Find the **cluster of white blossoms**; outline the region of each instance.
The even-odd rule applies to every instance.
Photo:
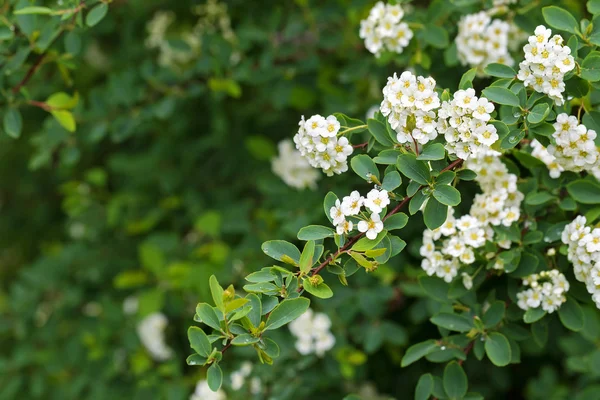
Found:
[[[279,155],[272,159],[272,171],[277,175],[289,186],[298,189],[310,188],[314,190],[317,187],[316,182],[321,176],[318,170],[314,169],[307,160],[295,147],[290,139],[282,140],[278,145]]]
[[[165,361],[169,359],[173,356],[173,351],[165,342],[165,330],[168,325],[168,321],[165,315],[159,312],[156,312],[145,317],[137,326],[137,332],[141,342],[156,361]]]
[[[237,391],[241,389],[252,372],[252,363],[247,361],[242,363],[239,370],[235,371],[231,373],[231,386],[234,391]],[[253,377],[250,381],[250,393],[255,394],[261,393],[262,385],[259,377]]]
[[[518,28],[510,23],[497,19],[492,20],[487,12],[481,11],[479,13],[463,16],[459,22],[458,27],[458,34],[455,40],[457,48],[458,57],[462,64],[478,68],[478,74],[482,75],[485,67],[491,63],[498,63],[512,66],[514,61],[510,54],[510,50],[515,50],[511,44],[518,43]]]
[[[519,80],[523,81],[525,86],[531,86],[535,91],[546,94],[559,106],[564,103],[563,94],[565,88],[564,79],[564,75],[575,68],[575,59],[570,55],[571,49],[567,46],[563,46],[563,38],[559,35],[555,35],[550,39],[551,30],[541,25],[534,30],[534,35],[529,37],[528,42],[523,48],[525,55],[525,60],[519,64],[520,69],[517,76]]]
[[[543,162],[548,167],[550,177],[555,178],[553,179],[559,178],[564,169],[557,161],[556,157],[549,152],[540,142],[535,139],[530,142],[532,149],[531,155],[536,158]]]
[[[588,220],[583,216],[577,216],[571,223],[566,226],[562,233],[562,242],[568,245],[568,260],[572,262],[574,269],[575,278],[579,281],[585,283],[587,290],[591,295],[596,307],[600,309],[600,228],[592,228],[586,225]]]
[[[159,50],[158,62],[160,66],[171,67],[187,63],[198,56],[201,44],[199,36],[192,31],[188,32],[182,32],[178,38],[184,42],[189,47],[188,49],[180,48],[176,48],[170,45],[167,39],[167,32],[175,20],[175,14],[170,11],[159,11],[154,16],[146,25],[148,36],[145,43],[147,48]]]
[[[331,115],[326,118],[319,115],[314,115],[305,121],[303,116],[299,124],[299,130],[293,139],[295,144],[301,155],[307,159],[311,166],[322,169],[329,176],[336,174],[340,174],[348,170],[347,158],[353,153],[353,148],[346,137],[337,137],[340,128],[340,124],[336,117]]]
[[[447,142],[445,146],[449,153],[465,160],[472,156],[476,157],[481,154],[487,154],[491,145],[499,139],[495,125],[488,123],[491,118],[490,114],[494,111],[494,105],[485,98],[478,98],[474,89],[470,88],[455,92],[451,101],[444,101],[438,112],[439,118],[437,128],[440,133],[444,135]]]
[[[190,400],[227,400],[227,397],[224,391],[221,389],[215,392],[212,391],[209,386],[207,380],[201,380],[197,382],[197,384],[194,393],[190,396]]]
[[[424,258],[421,265],[427,274],[431,276],[435,275],[443,279],[447,282],[451,282],[458,274],[461,264],[469,265],[475,262],[475,253],[476,249],[483,247],[488,240],[492,241],[494,234],[492,227],[500,225],[510,226],[520,218],[520,204],[525,196],[516,189],[517,176],[509,173],[506,167],[500,160],[500,153],[491,151],[487,154],[471,158],[465,162],[465,166],[477,173],[477,180],[483,192],[476,195],[469,213],[459,218],[455,218],[453,208],[449,207],[447,219],[442,226],[434,230],[425,230],[423,236],[423,243],[420,249],[420,253]],[[466,273],[462,273],[463,283],[468,290],[472,287],[472,279]],[[498,246],[510,249],[511,241],[497,241]],[[494,269],[503,269],[502,263],[495,262]],[[436,241],[441,240],[441,244],[436,247]]]
[[[295,346],[299,353],[303,355],[314,353],[318,356],[321,357],[335,345],[335,337],[330,331],[331,321],[327,315],[323,313],[315,313],[309,308],[304,314],[288,325],[291,332],[297,339]]]
[[[387,117],[391,127],[397,132],[397,140],[401,143],[417,143],[423,145],[437,137],[437,120],[436,109],[440,107],[440,100],[435,90],[436,82],[433,78],[413,75],[410,71],[404,71],[399,78],[395,72],[392,77],[388,77],[387,83],[383,90],[384,98],[379,109],[383,116]]]
[[[365,198],[357,191],[353,191],[349,196],[345,196],[341,201],[338,199],[333,207],[330,208],[330,216],[335,227],[338,235],[346,234],[353,230],[355,225],[359,232],[365,233],[366,237],[372,240],[376,238],[378,233],[382,231],[384,225],[380,215],[385,207],[390,204],[389,194],[387,190],[372,189]],[[371,214],[367,217],[362,211],[363,205]]]
[[[407,47],[414,34],[407,23],[401,21],[405,13],[399,4],[394,5],[386,4],[380,1],[371,10],[367,19],[361,21],[359,34],[360,38],[364,39],[367,50],[379,57],[383,51],[402,53],[405,47]]]
[[[557,117],[554,127],[555,131],[552,136],[554,140],[555,144],[548,146],[548,152],[556,158],[556,162],[565,170],[577,172],[585,171],[591,171],[598,167],[600,159],[600,154],[594,141],[597,133],[593,130],[588,130],[583,124],[579,124],[577,117],[561,113]]]
[[[530,288],[520,291],[517,295],[518,300],[517,304],[521,309],[526,310],[533,308],[537,308],[541,305],[542,309],[548,313],[552,313],[558,309],[566,300],[565,294],[569,289],[569,283],[563,274],[554,268],[553,270],[543,271],[538,274],[533,274],[523,279],[523,284]]]

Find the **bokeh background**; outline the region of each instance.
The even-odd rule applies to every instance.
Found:
[[[244,276],[271,263],[259,247],[269,239],[295,240],[298,228],[313,223],[327,224],[322,204],[326,192],[344,193],[369,186],[347,175],[319,179],[317,190],[290,188],[271,170],[279,141],[292,138],[301,115],[341,113],[365,120],[367,111],[382,100],[381,90],[388,76],[408,68],[435,76],[439,86],[455,89],[465,68],[458,63],[451,41],[433,46],[419,37],[404,54],[375,57],[366,51],[358,34],[359,24],[375,2],[366,0],[292,1],[113,0],[105,18],[92,28],[74,27],[54,41],[44,62],[25,87],[31,99],[43,99],[59,91],[78,94],[76,133],[70,133],[42,108],[22,107],[23,133],[17,140],[0,134],[0,399],[188,399],[206,371],[184,364],[191,351],[186,335],[198,302],[210,300],[208,277],[215,273],[221,282],[241,288]],[[417,378],[428,369],[425,363],[400,370],[400,359],[411,337],[418,341],[438,336],[435,327],[423,325],[436,303],[424,299],[415,277],[419,269],[418,240],[391,264],[381,266],[375,274],[357,274],[348,289],[327,276],[337,295],[324,306],[316,299],[311,307],[328,313],[337,343],[323,356],[301,356],[294,347],[294,338],[286,328],[278,332],[282,354],[273,367],[259,365],[252,352],[237,348],[226,356],[224,391],[229,399],[340,399],[350,393],[363,393],[364,399],[411,397]],[[551,399],[565,393],[558,377],[566,371],[559,358],[546,355],[543,364],[536,360],[536,345],[532,344],[530,358],[513,370],[466,364],[473,389],[505,398]],[[35,4],[27,0],[5,0],[0,10],[0,25],[8,20],[26,34],[0,40],[0,86],[8,93],[37,57],[25,58],[23,70],[5,68],[16,48],[44,30],[48,15],[13,17],[9,9]],[[460,15],[480,10],[482,2],[435,0],[406,5],[412,18],[444,23],[452,40]],[[145,318],[158,313],[168,355],[160,358],[143,343],[140,327]],[[240,389],[233,389],[230,374],[241,369],[245,360],[252,363],[251,377],[260,378],[261,390],[253,389],[250,375]],[[518,16],[524,30],[542,21],[533,6],[529,15]],[[420,238],[423,226],[416,225],[402,232],[408,238]],[[583,2],[564,2],[576,13],[583,13]]]

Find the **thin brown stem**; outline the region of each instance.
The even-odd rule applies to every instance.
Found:
[[[44,102],[34,101],[36,100],[31,100],[27,102],[27,103],[31,105],[42,109],[49,112],[50,111],[54,108]]]
[[[465,355],[468,355],[473,348],[475,343],[474,339],[473,341],[471,341],[463,351]],[[458,363],[460,365],[462,365],[464,361],[465,360],[459,360]]]
[[[354,149],[363,148],[367,146],[368,144],[368,142],[364,142],[366,143],[357,144],[359,145],[354,145],[352,146]]]

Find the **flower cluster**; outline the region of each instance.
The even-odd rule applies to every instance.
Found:
[[[300,152],[296,150],[291,140],[287,139],[280,142],[278,145],[279,155],[272,160],[272,171],[277,175],[289,186],[298,189],[310,188],[314,190],[317,187],[316,182],[320,177],[320,173],[310,165],[310,163],[304,158]]]
[[[553,269],[554,270],[544,271],[538,274],[533,274],[523,279],[523,284],[530,288],[517,293],[518,305],[521,309],[526,310],[533,308],[537,308],[541,305],[542,309],[549,313],[556,311],[566,300],[565,294],[569,289],[569,284],[564,275],[557,270]]]
[[[567,256],[569,261],[573,263],[575,278],[579,281],[585,283],[587,290],[591,295],[596,307],[600,309],[600,228],[596,228],[592,229],[586,225],[588,220],[583,216],[577,216],[570,224],[566,225],[562,233],[562,242],[568,245],[568,251]]]
[[[400,5],[387,5],[382,2],[378,2],[371,10],[367,19],[361,21],[359,36],[365,40],[365,46],[368,51],[379,57],[384,50],[397,53],[402,53],[405,47],[407,47],[414,34],[407,23],[401,21],[404,15],[404,11]]]
[[[389,193],[385,190],[372,189],[365,198],[357,191],[353,191],[349,196],[345,196],[341,201],[338,199],[335,204],[330,210],[330,215],[333,223],[336,227],[337,234],[341,235],[353,231],[355,222],[358,231],[365,233],[367,238],[372,240],[376,238],[379,232],[383,231],[383,224],[380,214],[386,206],[390,204]],[[363,206],[371,212],[371,215],[367,217],[361,212]]]
[[[175,14],[172,12],[159,11],[154,16],[147,24],[146,28],[148,32],[148,36],[145,43],[147,48],[159,50],[158,62],[160,66],[169,67],[187,63],[196,57],[199,53],[201,42],[198,35],[193,32],[182,32],[180,38],[190,49],[176,48],[172,47],[167,39],[167,32],[175,20]]]
[[[383,116],[387,117],[391,127],[397,132],[397,140],[401,143],[417,143],[423,145],[437,137],[437,118],[435,110],[440,107],[440,101],[438,95],[435,91],[436,81],[430,77],[416,76],[406,70],[399,77],[395,74],[387,79],[387,83],[383,90],[384,98],[379,109]]]
[[[571,49],[567,46],[563,46],[563,38],[559,35],[555,35],[550,39],[551,30],[541,25],[534,30],[534,35],[529,37],[528,42],[523,48],[525,55],[525,60],[519,64],[520,69],[517,76],[519,80],[523,81],[525,86],[531,86],[535,91],[546,94],[555,101],[556,105],[562,105],[564,101],[562,94],[565,89],[564,78],[565,74],[574,69],[575,65],[574,58],[570,55]]]
[[[477,180],[483,192],[476,195],[469,213],[459,218],[455,218],[453,208],[449,208],[447,219],[441,227],[434,230],[425,230],[423,236],[423,243],[420,249],[420,253],[424,258],[422,262],[422,267],[429,276],[435,275],[443,279],[447,282],[451,282],[458,274],[461,264],[469,265],[475,263],[475,250],[483,247],[488,240],[492,241],[494,234],[492,227],[500,225],[509,226],[520,218],[520,204],[525,196],[516,189],[517,176],[509,173],[506,167],[501,161],[497,152],[490,152],[479,157],[473,157],[466,161],[466,167],[478,173]],[[472,286],[472,279],[468,274],[462,273],[463,283],[468,290]],[[511,241],[497,241],[498,246],[510,249]],[[500,269],[504,266],[500,263],[496,263],[493,268]],[[444,237],[440,246],[436,246],[436,241]]]
[[[197,382],[197,384],[194,393],[190,396],[190,400],[226,400],[227,398],[225,392],[221,389],[215,392],[212,391],[209,386],[207,380],[201,380]]]
[[[459,22],[458,27],[458,34],[456,38],[456,42],[458,57],[462,64],[478,68],[478,73],[483,75],[483,70],[489,63],[498,63],[508,65],[513,65],[514,61],[509,52],[511,43],[516,43],[512,40],[516,28],[507,22],[497,19],[491,19],[489,15],[484,11],[478,12],[480,13],[463,16]]]
[[[570,116],[565,113],[561,113],[557,117],[554,127],[555,131],[552,136],[556,144],[548,146],[548,152],[556,158],[556,162],[565,170],[580,172],[586,170],[590,171],[596,168],[600,159],[600,155],[594,141],[596,137],[596,132],[592,130],[588,130],[583,124],[579,124],[578,119],[574,116]]]
[[[322,169],[329,176],[336,174],[340,174],[348,170],[347,157],[353,153],[353,148],[346,137],[337,137],[340,127],[339,121],[332,114],[326,118],[319,115],[314,115],[305,121],[303,116],[299,124],[299,129],[297,133],[294,137],[294,142],[301,155],[307,159],[311,166]]]
[[[443,102],[438,112],[439,118],[437,127],[439,132],[445,134],[446,148],[450,154],[454,154],[458,157],[464,159],[486,153],[499,138],[496,127],[488,122],[492,119],[490,115],[494,110],[494,105],[485,98],[478,98],[473,88],[455,92],[452,100]]]
[[[297,339],[295,346],[299,353],[303,355],[314,353],[318,356],[321,357],[335,345],[335,337],[330,331],[331,325],[331,321],[327,315],[323,313],[315,313],[309,308],[304,314],[289,324],[289,328],[291,332]]]
[[[231,373],[231,386],[234,391],[240,390],[245,384],[246,380],[250,375],[253,368],[252,363],[245,361],[240,367],[240,369]],[[250,392],[253,394],[257,394],[261,392],[262,385],[259,377],[253,377],[250,381]]]
[[[165,330],[168,324],[168,320],[164,314],[157,312],[147,316],[137,325],[137,333],[142,343],[156,361],[165,361],[169,359],[173,356],[173,350],[165,344]]]
[[[550,177],[555,178],[553,179],[559,178],[564,169],[557,161],[556,157],[549,152],[540,142],[535,139],[530,142],[532,149],[532,156],[542,161],[548,167]]]

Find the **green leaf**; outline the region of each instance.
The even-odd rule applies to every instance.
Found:
[[[473,324],[469,320],[469,319],[463,316],[451,313],[441,312],[431,317],[430,320],[433,324],[452,331],[467,332],[473,328]]]
[[[401,361],[401,367],[405,367],[417,361],[423,357],[438,349],[439,347],[434,340],[431,339],[411,346],[407,349]]]
[[[568,297],[567,301],[561,305],[558,311],[559,318],[562,324],[567,328],[571,330],[576,332],[581,330],[584,326],[584,316],[582,308],[574,298]]]
[[[483,323],[485,328],[488,329],[492,328],[500,323],[504,317],[506,308],[506,304],[502,301],[497,300],[493,303],[490,306],[486,311],[482,318]]]
[[[449,171],[449,170],[443,172],[436,177],[435,181],[436,185],[446,185],[451,184],[454,180],[457,174],[453,171]]]
[[[303,314],[308,309],[310,302],[308,299],[299,297],[300,298],[288,299],[284,300],[272,310],[266,322],[265,330],[274,330],[294,320]]]
[[[237,346],[246,346],[254,344],[259,342],[260,338],[253,336],[250,334],[243,334],[236,336],[231,342],[232,345]]]
[[[186,360],[187,365],[192,365],[190,366],[197,365],[203,365],[206,363],[207,359],[206,357],[203,357],[198,354],[193,354],[189,356],[188,356]]]
[[[444,146],[440,143],[432,143],[425,145],[421,153],[417,156],[417,160],[440,160],[444,159],[446,154]]]
[[[435,198],[429,198],[424,210],[423,211],[423,215],[425,224],[428,228],[432,230],[436,229],[442,225],[446,221],[448,213],[448,206],[441,203]]]
[[[375,164],[371,158],[368,155],[362,154],[356,156],[351,159],[351,166],[352,168],[358,176],[367,181],[372,181],[371,176],[374,176],[379,181],[379,172]]]
[[[250,294],[245,297],[249,300],[251,308],[251,312],[248,314],[248,318],[254,327],[258,327],[261,321],[262,311],[262,304],[260,299],[258,295],[254,294]]]
[[[535,124],[542,122],[546,118],[549,113],[550,109],[547,103],[540,103],[535,105],[528,114],[527,117],[528,122]]]
[[[546,311],[545,311],[540,307],[536,308],[529,308],[524,314],[524,315],[523,319],[525,323],[533,323],[539,320],[545,316],[546,315]]]
[[[372,240],[365,237],[362,238],[353,245],[351,249],[355,251],[359,251],[360,252],[372,249],[380,242],[381,242],[388,232],[385,229],[378,233],[376,238]]]
[[[306,274],[310,271],[314,263],[313,259],[315,250],[315,243],[313,240],[309,240],[305,245],[302,253],[300,257],[299,264],[300,271]]]
[[[593,82],[600,81],[600,52],[591,52],[583,61],[580,68],[581,74],[581,78],[585,80]]]
[[[417,160],[415,155],[407,153],[399,155],[397,162],[397,167],[400,172],[410,179],[421,184],[422,185],[426,185],[431,178],[431,176],[428,165],[422,161]]]
[[[469,169],[462,169],[457,172],[457,175],[459,179],[467,181],[470,181],[474,180],[477,176],[477,174],[473,171]]]
[[[303,286],[306,291],[311,294],[319,298],[325,299],[330,298],[334,295],[331,289],[328,285],[321,281],[321,282],[315,285],[310,282],[311,278],[305,277],[303,280]]]
[[[439,301],[443,302],[448,301],[449,284],[445,282],[440,278],[427,276],[423,276],[419,278],[419,283],[421,287],[427,295]]]
[[[225,311],[224,301],[223,300],[223,296],[224,290],[220,285],[215,275],[211,275],[209,282],[211,293],[213,300],[217,308],[223,312]]]
[[[482,91],[483,95],[491,101],[500,104],[504,105],[508,105],[516,107],[520,107],[520,102],[518,97],[510,90],[502,87],[488,87]]]
[[[556,197],[551,194],[547,192],[529,192],[525,198],[525,203],[529,205],[539,205],[552,201],[556,200]]]
[[[461,366],[455,360],[446,365],[443,376],[443,386],[445,391],[449,398],[454,399],[462,399],[467,392],[468,384],[467,376]]]
[[[227,314],[245,305],[249,300],[245,298],[236,298],[226,303],[225,308],[225,314]]]
[[[596,14],[600,13],[600,0],[589,0],[587,3],[587,10],[592,14]]]
[[[331,228],[319,225],[310,225],[300,229],[297,236],[299,240],[305,240],[303,241],[313,240],[317,240],[325,238],[332,237],[335,235],[335,231]]]
[[[332,192],[328,192],[326,196],[325,195],[324,203],[323,205],[326,216],[330,222],[330,223],[334,222],[330,215],[330,210],[335,204],[338,199],[338,197]],[[299,250],[298,253],[299,255]]]
[[[216,330],[221,330],[219,318],[213,308],[209,304],[205,303],[199,303],[196,308],[196,313],[202,322]]]
[[[222,385],[223,375],[222,371],[219,365],[215,361],[209,368],[207,372],[207,382],[210,389],[214,392],[218,391]]]
[[[496,332],[491,332],[488,336],[485,341],[485,351],[488,357],[493,364],[497,366],[501,367],[505,366],[509,364],[512,356],[510,344],[508,340],[505,336],[500,333]]]
[[[401,185],[402,181],[400,174],[396,171],[390,171],[385,175],[382,183],[381,188],[390,192],[396,189]]]
[[[33,14],[44,15],[48,15],[52,13],[52,9],[48,8],[49,7],[33,6],[28,6],[30,7],[25,7],[15,11],[14,12],[15,15],[29,15]]]
[[[399,150],[395,150],[389,149],[388,150],[384,150],[379,153],[373,160],[376,164],[391,165],[395,165],[398,157],[401,153]]]
[[[202,356],[207,357],[211,354],[212,350],[211,344],[207,336],[202,329],[192,326],[188,330],[188,338],[190,342],[191,348],[195,350],[199,354]]]
[[[440,49],[444,49],[448,47],[449,43],[448,35],[447,31],[443,28],[432,24],[427,24],[421,32],[423,38],[425,42],[436,48]]]
[[[414,400],[428,400],[433,390],[433,386],[434,384],[432,374],[426,373],[420,377],[415,390],[415,395]]]
[[[472,82],[475,77],[477,73],[477,68],[471,68],[462,75],[459,85],[459,89],[464,90],[473,87]]]
[[[104,3],[100,3],[89,11],[86,17],[85,21],[87,26],[92,27],[98,24],[106,15],[108,11],[108,5]]]
[[[460,193],[457,189],[452,186],[443,184],[441,185],[435,185],[433,193],[434,198],[438,200],[439,202],[448,206],[454,206],[458,205],[461,201],[461,197]]]
[[[60,125],[64,127],[67,131],[71,132],[75,132],[76,128],[76,122],[72,112],[65,110],[52,110],[50,112]]]
[[[402,213],[398,213],[393,215],[392,215],[385,220],[384,223],[385,229],[389,231],[399,229],[401,229],[405,227],[408,221],[408,217],[406,214]]]
[[[300,258],[300,252],[296,246],[286,241],[280,240],[271,240],[263,243],[261,247],[262,251],[271,258],[288,263],[294,265],[298,265]]]
[[[596,183],[589,180],[575,180],[577,181],[570,182],[567,186],[567,190],[570,195],[578,202],[584,204],[600,204],[600,185]]]
[[[78,102],[79,102],[79,98],[78,94],[71,96],[66,93],[62,92],[58,92],[53,94],[46,99],[45,103],[51,107],[61,109],[71,109],[77,106]]]
[[[516,78],[517,73],[515,72],[513,68],[507,65],[496,63],[492,63],[487,65],[484,69],[485,73],[491,76],[502,78],[508,78],[512,79]]]
[[[18,109],[14,108],[8,108],[4,115],[3,122],[4,131],[5,131],[7,135],[15,139],[19,138],[21,134],[22,130],[22,117]]]
[[[562,8],[554,6],[551,6],[542,8],[542,13],[544,18],[548,25],[554,28],[576,34],[579,32],[578,23],[574,16],[566,10]]]
[[[386,126],[381,122],[377,120],[373,119],[368,119],[367,123],[369,131],[376,141],[387,147],[391,147],[395,144],[390,138],[387,132]]]

